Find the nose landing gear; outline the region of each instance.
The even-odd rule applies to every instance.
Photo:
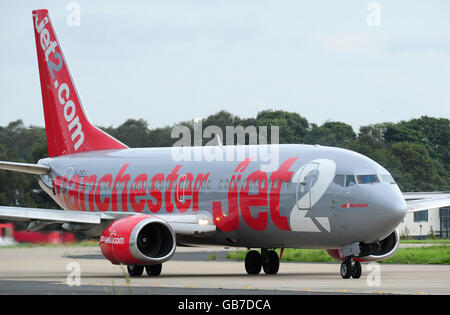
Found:
[[[354,261],[350,258],[349,258],[341,264],[340,273],[342,278],[344,279],[348,279],[351,277],[355,279],[357,279],[361,277],[362,271],[361,263],[358,261]]]
[[[280,263],[278,254],[273,250],[262,249],[260,254],[257,250],[252,250],[247,253],[245,260],[245,268],[248,274],[252,275],[261,273],[260,272],[262,268],[266,274],[276,274],[279,270],[279,265]]]

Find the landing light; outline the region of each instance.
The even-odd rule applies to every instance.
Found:
[[[207,225],[209,224],[209,220],[207,219],[199,219],[198,223],[200,224],[198,225]]]

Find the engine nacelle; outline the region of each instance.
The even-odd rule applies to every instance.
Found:
[[[363,262],[384,260],[389,258],[393,256],[398,249],[399,245],[399,234],[397,230],[396,230],[384,239],[377,243],[359,243],[358,247],[358,255],[352,258],[357,261]],[[342,249],[328,249],[327,251],[330,256],[338,260],[344,261],[348,257],[343,253],[346,252]]]
[[[157,217],[149,215],[134,215],[117,220],[107,227],[102,234],[100,240],[100,247],[103,255],[113,264],[138,265],[145,265],[160,264],[169,260],[175,252],[176,246],[176,238],[175,233],[169,224],[165,221]]]

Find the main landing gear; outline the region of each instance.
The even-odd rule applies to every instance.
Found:
[[[351,277],[355,279],[359,279],[362,273],[362,269],[361,264],[359,261],[354,261],[350,258],[349,258],[341,264],[340,273],[342,278],[344,279],[348,279]]]
[[[127,270],[130,277],[138,277],[142,276],[144,269],[145,269],[148,276],[159,276],[161,273],[162,268],[162,264],[157,264],[153,265],[149,265],[145,266],[139,265],[127,265]]]
[[[245,269],[249,275],[255,275],[260,273],[262,268],[266,274],[275,274],[278,272],[280,263],[278,254],[273,250],[262,249],[260,254],[257,250],[252,250],[247,253],[245,260]]]

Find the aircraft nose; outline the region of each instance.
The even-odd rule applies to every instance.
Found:
[[[391,201],[387,207],[388,207],[389,216],[391,217],[393,221],[395,221],[399,223],[402,221],[406,214],[406,203],[403,197],[397,196],[395,196],[392,201]]]
[[[400,191],[396,191],[395,189],[391,189],[385,192],[381,203],[380,212],[381,216],[384,217],[384,221],[388,224],[393,226],[395,229],[401,222],[406,214],[406,203]]]
[[[370,230],[372,235],[376,236],[378,239],[382,239],[387,236],[395,230],[401,222],[406,214],[406,204],[400,191],[396,191],[393,187],[384,186],[379,188],[374,200],[374,207],[372,211],[370,226],[367,230]]]

